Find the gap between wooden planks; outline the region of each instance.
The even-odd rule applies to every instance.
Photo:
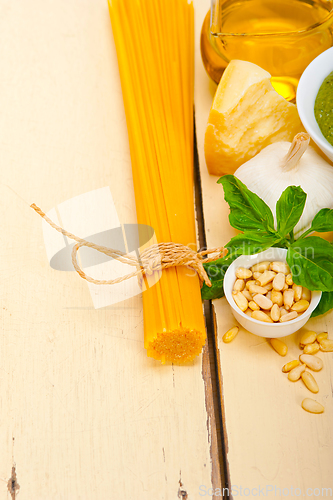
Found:
[[[214,318],[215,318],[211,301],[204,301],[204,307],[207,335],[207,339],[203,354],[203,376],[205,381],[206,401],[208,416],[210,420],[212,469],[212,487],[214,492],[229,487],[228,469],[227,465],[225,445],[226,439],[224,435],[225,431],[223,424],[222,412],[223,408],[220,399],[220,386],[221,380],[220,376],[218,351]],[[194,132],[194,164],[195,186],[196,214],[198,233],[199,248],[207,248],[205,225],[203,210],[202,189],[197,144],[196,129]]]

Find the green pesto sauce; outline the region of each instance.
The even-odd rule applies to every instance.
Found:
[[[324,80],[319,90],[316,98],[315,103],[314,109],[315,117],[323,135],[332,146],[333,144],[333,72],[331,72]]]

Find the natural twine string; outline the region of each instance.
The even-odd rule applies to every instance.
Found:
[[[77,241],[72,250],[72,262],[76,271],[81,277],[89,282],[100,285],[109,285],[116,284],[133,277],[141,278],[145,275],[151,275],[155,272],[172,267],[179,266],[188,266],[195,270],[198,274],[201,282],[205,282],[207,286],[211,287],[211,282],[202,264],[203,256],[214,253],[218,255],[203,259],[205,263],[211,262],[223,256],[225,251],[224,247],[218,247],[203,251],[197,252],[182,244],[172,242],[155,244],[147,248],[141,253],[139,258],[126,254],[121,251],[98,245],[80,238],[62,228],[56,224],[36,205],[32,203],[31,207],[52,227],[59,232],[71,239]],[[121,277],[110,280],[97,280],[87,275],[80,267],[77,261],[77,252],[81,246],[86,246],[129,265],[137,267],[136,271]]]

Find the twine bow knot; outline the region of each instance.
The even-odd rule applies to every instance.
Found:
[[[222,246],[203,251],[197,252],[185,245],[178,243],[168,242],[164,242],[152,245],[141,252],[139,258],[114,249],[95,244],[78,237],[62,228],[49,219],[43,211],[33,203],[31,207],[52,227],[59,232],[71,239],[77,241],[72,250],[72,262],[75,270],[81,277],[89,282],[100,285],[109,285],[116,284],[136,276],[140,279],[147,275],[152,275],[156,272],[172,267],[179,266],[186,266],[192,268],[197,272],[201,282],[205,282],[210,288],[211,284],[202,262],[203,258],[209,254],[217,254],[203,260],[207,263],[224,256],[225,250]],[[136,267],[136,270],[124,276],[109,280],[98,280],[87,275],[78,264],[77,257],[77,252],[82,246],[86,246],[113,258],[118,260],[122,263]]]

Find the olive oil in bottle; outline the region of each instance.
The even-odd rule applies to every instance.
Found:
[[[252,62],[267,70],[272,76],[272,83],[279,92],[287,98],[293,99],[299,78],[306,67],[315,57],[332,45],[333,0],[217,0],[219,4],[210,26],[210,12],[206,17],[203,25],[201,39],[201,49],[203,61],[207,71],[214,81],[218,82],[224,69],[231,59],[239,59]]]

